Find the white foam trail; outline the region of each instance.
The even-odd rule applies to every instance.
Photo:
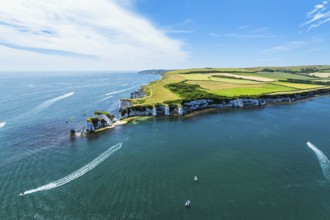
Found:
[[[130,87],[126,89],[112,92],[105,94],[105,96],[111,95],[123,92],[134,88],[138,86],[139,85],[135,85],[135,86]]]
[[[105,98],[98,100],[101,101],[102,101],[113,98],[113,96],[108,96],[110,97],[105,97]]]
[[[317,157],[322,170],[324,175],[326,179],[330,181],[330,163],[328,159],[323,153],[322,151],[321,151],[315,146],[311,143],[309,142],[307,142],[307,146],[311,149],[313,150]]]
[[[22,193],[20,193],[20,196],[28,194],[31,194],[36,192],[48,190],[59,187],[72,181],[82,176],[88,172],[89,171],[93,169],[105,160],[112,154],[120,149],[123,143],[119,143],[111,147],[89,163],[67,176],[55,181],[39,187],[38,188],[29,190]]]
[[[4,127],[6,125],[6,121],[2,121],[4,122],[0,122],[0,128]]]
[[[63,99],[71,96],[74,95],[74,92],[71,92],[64,95],[53,98],[46,101],[36,107],[27,113],[23,115],[16,117],[16,119],[20,119],[25,118],[32,115],[36,114],[44,110],[54,103]]]

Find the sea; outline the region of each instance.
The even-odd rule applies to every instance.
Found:
[[[92,116],[95,110],[108,111],[118,116],[119,98],[129,98],[131,93],[149,82],[160,79],[159,75],[140,74],[136,72],[55,72],[19,73],[0,73],[0,219],[88,219],[195,220],[221,219],[282,220],[328,220],[330,215],[330,128],[330,96],[323,96],[288,104],[269,105],[264,107],[207,111],[181,117],[177,116],[141,119],[98,134],[70,137],[70,126],[74,126],[78,131],[84,128],[86,118]],[[191,207],[185,207],[186,200],[191,201]],[[193,180],[196,175],[199,181]]]

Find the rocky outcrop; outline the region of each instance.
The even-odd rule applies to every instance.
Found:
[[[157,112],[157,108],[155,106],[152,110],[152,114],[153,116],[157,116],[158,115]]]
[[[113,122],[112,121],[107,115],[103,114],[94,114],[94,118],[98,118],[100,122],[101,121],[102,121],[104,120],[108,126],[111,126]]]
[[[89,132],[94,132],[95,131],[95,127],[93,123],[91,122],[93,121],[87,121],[86,124],[86,130]]]
[[[142,98],[146,96],[146,92],[142,89],[139,90],[132,93],[131,94],[131,99]]]
[[[95,111],[93,117],[87,118],[86,121],[86,132],[88,133],[92,133],[98,130],[106,127],[111,127],[113,124],[114,119],[115,121],[115,116],[110,114],[109,112],[97,111]]]
[[[170,116],[171,115],[170,112],[170,107],[169,106],[165,106],[165,114],[166,116]]]
[[[122,110],[122,109],[126,109],[132,106],[132,102],[128,99],[120,99],[119,102],[119,109]]]
[[[178,109],[178,115],[180,115],[180,116],[184,115],[183,107],[181,106],[179,106]]]

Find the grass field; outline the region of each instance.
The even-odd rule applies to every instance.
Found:
[[[257,76],[266,77],[276,79],[296,79],[307,80],[311,80],[312,78],[308,76],[301,75],[288,73],[278,72],[261,72],[254,74]]]
[[[264,84],[264,85],[257,87],[245,87],[229,89],[218,90],[208,91],[211,93],[221,96],[231,97],[246,96],[256,96],[260,95],[269,94],[277,92],[283,92],[292,91],[296,90],[296,89],[283,86],[268,84]]]
[[[150,94],[146,97],[141,99],[135,99],[133,103],[137,104],[154,105],[160,103],[164,103],[165,101],[169,101],[180,100],[179,96],[171,92],[171,91],[164,87],[168,84],[180,82],[186,80],[178,74],[174,74],[168,73],[160,80],[153,82],[144,88]]]
[[[277,85],[284,86],[297,89],[313,89],[318,88],[325,87],[324,85],[320,85],[306,84],[295,83],[283,82],[274,82],[273,84]]]
[[[271,82],[276,80],[264,77],[260,77],[255,75],[250,74],[252,75],[242,75],[227,73],[221,73],[217,75],[219,76],[230,77],[240,79],[250,80],[262,82]]]
[[[205,80],[203,81],[207,81],[211,80],[209,78],[217,74],[178,74],[185,79],[189,80],[200,81]]]
[[[169,103],[178,103],[182,100],[200,98],[228,97],[230,98],[244,96],[251,96],[255,97],[268,94],[287,94],[298,93],[302,91],[316,90],[320,88],[325,88],[325,86],[312,84],[316,81],[323,81],[324,79],[308,75],[305,71],[317,70],[316,74],[330,66],[314,66],[312,67],[290,67],[286,68],[280,67],[272,67],[268,73],[263,71],[267,68],[262,67],[258,68],[246,68],[242,69],[232,68],[227,68],[223,69],[217,68],[209,68],[177,70],[165,73],[162,79],[151,83],[144,88],[148,95],[143,98],[133,100],[133,104],[150,105]],[[285,82],[289,79],[294,79],[298,82]],[[275,70],[283,70],[280,72],[275,72]],[[324,75],[330,73],[319,73]],[[293,72],[298,70],[298,73]]]
[[[219,77],[210,77],[210,80],[213,81],[223,82],[227,83],[238,84],[260,84],[260,82],[250,80],[238,79],[225,78]]]
[[[203,88],[207,90],[211,90],[228,89],[237,88],[248,87],[253,87],[260,86],[264,85],[260,83],[258,84],[245,84],[229,83],[217,81],[212,81],[208,80],[210,81],[187,81],[186,83],[192,84],[195,85],[199,85]]]

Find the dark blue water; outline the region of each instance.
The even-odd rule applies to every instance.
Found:
[[[94,110],[105,110],[117,114],[119,97],[126,97],[139,86],[158,78],[158,76],[129,73],[64,73],[49,75],[44,74],[17,76],[0,75],[0,121],[7,121],[6,125],[0,129],[0,219],[328,219],[330,215],[330,185],[324,172],[327,172],[327,160],[320,164],[316,153],[305,144],[309,140],[326,156],[330,156],[330,113],[330,97],[322,97],[288,105],[268,106],[264,108],[224,111],[202,114],[180,118],[155,118],[118,127],[110,131],[89,137],[77,138],[73,140],[69,138],[66,120],[72,118],[78,127],[83,127],[85,117],[91,115]],[[45,185],[45,190],[19,196],[21,192],[37,189]],[[184,201],[191,199],[191,209],[184,208]],[[198,176],[199,181],[194,183],[193,176]]]

